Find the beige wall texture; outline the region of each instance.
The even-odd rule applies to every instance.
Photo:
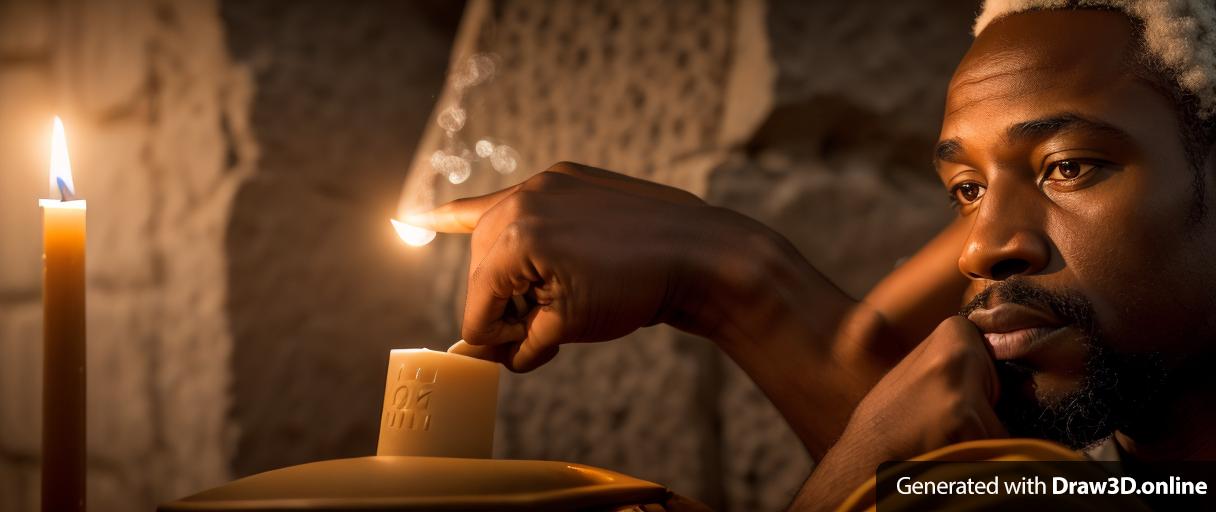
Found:
[[[235,477],[311,460],[372,454],[387,351],[399,347],[444,348],[458,336],[467,254],[466,241],[447,235],[420,251],[401,246],[388,224],[405,180],[428,178],[432,151],[489,137],[519,150],[519,171],[503,176],[477,161],[469,182],[432,188],[440,199],[480,193],[511,184],[559,160],[574,160],[687,188],[714,203],[736,208],[773,226],[846,291],[859,295],[943,225],[951,213],[928,164],[948,76],[969,42],[971,1],[888,2],[495,0],[447,1],[0,0],[0,511],[37,508],[41,379],[38,197],[46,194],[47,138],[51,114],[64,116],[80,191],[89,201],[89,502],[91,510],[143,510]],[[530,374],[504,376],[495,451],[498,457],[569,460],[613,469],[665,484],[721,510],[775,510],[784,506],[812,465],[776,411],[742,373],[709,342],[658,326],[610,343],[567,347],[554,362]],[[447,68],[476,52],[492,53],[498,68],[493,80],[464,91],[468,123],[448,142],[434,117],[456,99],[444,78]]]
[[[31,510],[36,504],[41,400],[40,214],[33,200],[46,196],[47,138],[50,116],[57,113],[65,119],[78,189],[89,202],[88,285],[88,501],[98,509],[150,508],[159,499],[223,481],[229,474],[234,426],[226,418],[230,400],[231,333],[225,312],[227,263],[223,243],[234,193],[249,175],[257,152],[247,126],[251,86],[248,72],[228,59],[216,6],[213,2],[129,1],[95,2],[78,1],[40,2],[6,0],[0,3],[0,245],[0,452],[0,509]]]

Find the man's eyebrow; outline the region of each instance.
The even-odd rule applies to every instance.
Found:
[[[1065,112],[1013,124],[1006,129],[1006,139],[1009,144],[1044,138],[1066,130],[1081,130],[1125,141],[1131,141],[1131,136],[1123,130],[1110,123],[1072,112]],[[938,165],[945,161],[956,161],[963,149],[962,140],[956,137],[940,141],[936,146],[934,152],[934,164]]]
[[[1045,117],[1013,124],[1006,129],[1006,138],[1009,144],[1044,138],[1063,131],[1074,130],[1087,131],[1096,134],[1123,140],[1130,140],[1130,134],[1110,123],[1070,112],[1066,112]]]
[[[944,161],[954,161],[958,154],[962,152],[962,143],[960,139],[956,137],[940,141],[936,146],[934,152],[934,164]]]

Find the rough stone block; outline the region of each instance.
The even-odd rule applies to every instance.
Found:
[[[40,301],[22,303],[0,303],[0,382],[0,452],[34,458],[40,453],[42,414],[41,400],[42,378],[42,314]]]
[[[93,290],[88,297],[88,326],[89,330],[87,376],[88,392],[87,433],[90,456],[120,467],[127,461],[140,460],[149,456],[158,434],[154,430],[158,422],[153,415],[153,398],[158,395],[152,387],[149,375],[158,360],[154,345],[157,317],[157,296],[151,292]]]
[[[151,4],[148,0],[114,0],[103,2],[82,1],[65,4],[65,14],[73,18],[74,33],[65,39],[62,51],[57,52],[58,66],[64,73],[66,90],[70,91],[82,113],[102,117],[120,116],[138,102],[149,82],[148,65],[149,54],[155,46],[149,38],[156,21]]]
[[[474,51],[492,52],[502,59],[493,81],[464,94],[469,120],[454,139],[470,147],[479,137],[497,138],[521,151],[520,170],[505,181],[516,181],[561,160],[572,160],[615,170],[644,178],[676,178],[661,171],[687,157],[712,148],[717,141],[731,56],[728,36],[732,28],[733,2],[678,3],[674,4],[504,1],[496,3],[492,36],[485,35],[486,44]],[[472,195],[482,192],[471,179],[468,186],[439,185],[458,195]],[[484,165],[473,172],[495,174]],[[418,148],[425,155],[438,148]],[[691,179],[681,185],[695,185]]]
[[[77,187],[82,197],[96,199],[89,202],[88,219],[88,275],[91,286],[113,289],[123,287],[147,287],[153,285],[158,271],[150,242],[153,234],[154,210],[160,199],[152,187],[151,172],[143,158],[148,142],[148,126],[135,123],[114,123],[99,129],[95,126],[80,127],[78,141],[72,145],[80,150],[73,153],[76,178]]]
[[[776,103],[781,104],[799,103],[806,98],[827,94],[882,114],[885,122],[916,132],[936,133],[944,104],[945,87],[955,65],[970,43],[970,29],[977,2],[965,0],[881,3],[809,2],[794,0],[773,0],[768,3],[768,30],[773,58],[777,64]]]

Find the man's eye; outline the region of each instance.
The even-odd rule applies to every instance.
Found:
[[[1079,177],[1093,170],[1097,165],[1074,160],[1063,160],[1049,165],[1042,181],[1050,181],[1071,180]]]
[[[969,181],[955,185],[951,190],[951,197],[961,204],[969,204],[975,202],[984,195],[986,188],[977,182]]]

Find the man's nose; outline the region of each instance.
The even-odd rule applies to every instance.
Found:
[[[1013,191],[1003,196],[989,189],[976,213],[977,217],[963,248],[958,264],[961,271],[970,278],[1000,281],[1018,275],[1031,275],[1041,272],[1047,267],[1051,256],[1050,245],[1042,228],[1043,220],[1031,194]]]

